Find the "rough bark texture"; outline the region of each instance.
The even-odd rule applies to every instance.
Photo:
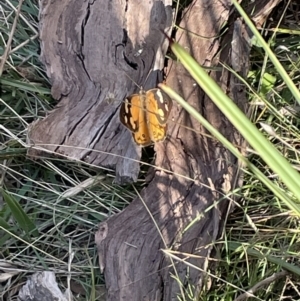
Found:
[[[95,1],[91,4],[74,1],[42,1],[42,20],[41,35],[44,61],[53,84],[53,95],[61,100],[57,109],[46,118],[32,126],[29,138],[36,144],[30,155],[38,155],[36,148],[39,144],[52,144],[46,149],[98,165],[115,167],[119,181],[130,181],[136,178],[139,166],[133,161],[119,157],[124,156],[135,160],[139,159],[140,151],[133,143],[129,132],[120,125],[118,119],[118,107],[124,97],[137,89],[124,73],[128,74],[142,85],[151,66],[162,66],[162,51],[158,51],[163,39],[159,29],[168,28],[170,12],[160,1]],[[190,267],[178,260],[171,260],[162,250],[170,249],[188,254],[195,254],[199,257],[178,256],[205,271],[212,248],[212,243],[218,236],[224,214],[228,209],[228,200],[223,196],[238,185],[238,161],[218,142],[209,136],[203,127],[174,103],[169,124],[169,136],[166,141],[155,146],[157,154],[154,168],[150,172],[148,187],[142,190],[140,198],[135,199],[124,211],[101,224],[96,235],[100,265],[104,271],[107,289],[107,300],[165,300],[177,300],[177,296],[187,285],[192,284],[197,288],[195,294],[201,289],[205,273]],[[247,73],[249,52],[248,33],[240,19],[230,14],[231,0],[196,0],[183,12],[180,25],[183,29],[177,31],[176,40],[188,50],[199,63],[207,67],[216,67],[220,61],[231,66],[243,77]],[[174,62],[168,73],[167,83],[180,94],[236,146],[244,144],[242,138],[179,63]],[[246,102],[244,87],[226,70],[208,72],[245,112]],[[229,28],[226,35],[220,38],[220,28],[228,20]],[[153,73],[145,88],[153,86],[158,73]],[[47,28],[51,26],[55,29],[51,35]],[[127,42],[123,41],[127,32]],[[268,1],[273,4],[279,1]]]
[[[39,272],[34,274],[29,278],[24,286],[20,290],[18,296],[18,301],[42,301],[40,300],[47,301],[69,301],[73,300],[72,295],[67,291],[63,294],[60,290],[56,281],[54,272],[44,271],[46,272]]]
[[[167,49],[164,36],[162,32],[170,28],[172,19],[171,0],[159,1],[146,1],[142,0],[128,1],[98,1],[56,0],[52,1],[42,0],[40,4],[40,24],[41,58],[47,68],[47,72],[52,84],[52,96],[59,100],[59,104],[45,119],[35,122],[29,130],[28,139],[33,147],[29,149],[28,156],[38,156],[44,151],[63,155],[76,160],[83,160],[90,164],[112,168],[116,170],[116,181],[120,183],[136,181],[139,169],[140,148],[132,143],[131,135],[119,122],[119,116],[118,112],[121,101],[128,95],[139,90],[130,77],[146,89],[155,87],[157,83],[158,71],[162,69],[164,64],[164,55]],[[152,67],[153,72],[147,77]]]
[[[200,256],[186,260],[192,264],[205,269],[206,260],[212,249],[211,242],[215,240],[218,234],[222,215],[228,204],[225,198],[220,204],[213,207],[212,203],[223,197],[223,185],[234,187],[233,179],[237,169],[237,161],[220,143],[206,136],[206,132],[200,124],[174,103],[170,125],[170,139],[162,145],[156,145],[157,157],[155,165],[170,171],[154,170],[155,177],[140,194],[151,213],[153,219],[138,198],[120,214],[110,219],[104,224],[100,225],[98,245],[100,263],[105,269],[105,277],[108,290],[108,300],[125,300],[134,292],[134,300],[176,300],[180,290],[178,283],[171,275],[178,277],[182,284],[182,289],[190,283],[196,284],[201,288],[203,275],[199,270],[191,269],[185,264],[175,260],[174,263],[160,250],[169,249]],[[215,65],[220,45],[219,36],[219,28],[228,18],[230,2],[203,0],[193,2],[183,15],[180,26],[184,29],[178,32],[176,40],[190,51],[200,64],[209,67]],[[239,146],[242,141],[228,122],[179,63],[173,63],[166,82],[179,93],[214,125]],[[225,74],[223,85],[227,87],[229,74]],[[240,99],[241,104],[245,104],[245,97]],[[211,72],[211,76],[217,78],[217,73]],[[198,221],[185,230],[196,219]],[[161,230],[161,236],[157,229]]]

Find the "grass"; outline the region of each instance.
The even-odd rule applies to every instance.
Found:
[[[10,36],[12,40],[10,51],[0,72],[1,93],[0,98],[0,176],[1,183],[0,210],[0,297],[10,301],[18,289],[33,271],[54,270],[61,288],[67,287],[67,274],[70,270],[72,290],[78,293],[76,300],[94,300],[103,293],[103,280],[99,270],[93,232],[97,224],[124,209],[135,196],[130,187],[119,187],[113,183],[113,176],[107,176],[100,169],[70,161],[54,158],[46,158],[36,161],[26,157],[26,129],[31,122],[43,116],[57,104],[51,97],[48,79],[38,58],[39,44],[37,39],[38,25],[38,12],[37,1],[24,1],[14,32],[12,28],[15,16],[13,7],[19,2],[6,0],[1,2],[0,19],[0,54],[4,54]],[[205,290],[198,296],[193,295],[194,287],[186,287],[186,296],[180,296],[184,300],[241,300],[247,290],[251,300],[299,300],[299,263],[300,253],[299,218],[296,211],[299,201],[286,182],[288,175],[279,176],[278,169],[274,172],[271,165],[262,160],[259,150],[248,147],[250,165],[259,170],[257,175],[251,168],[245,169],[243,186],[237,189],[234,194],[241,197],[227,221],[222,237],[215,244],[215,259],[211,259]],[[282,78],[280,69],[276,69],[259,42],[251,52],[251,70],[247,79],[249,100],[252,109],[251,120],[264,137],[287,159],[290,167],[299,172],[299,151],[300,131],[299,105],[290,86]],[[264,30],[265,38],[292,82],[299,83],[299,51],[300,31],[295,29],[295,18],[289,5],[281,23],[276,23],[273,32]],[[296,208],[289,206],[285,199],[289,199]],[[176,257],[176,253],[166,252],[167,256]],[[270,182],[272,186],[265,186]]]

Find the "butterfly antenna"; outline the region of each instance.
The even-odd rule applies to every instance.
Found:
[[[145,78],[144,85],[145,85],[150,75],[153,70],[153,68],[151,68],[148,73],[146,79]]]
[[[136,86],[140,89],[141,89],[141,85],[140,87],[136,82],[137,81],[134,81],[126,72],[125,74]]]
[[[143,88],[143,86],[139,86],[126,72],[125,75],[138,87],[141,91]],[[153,69],[154,68],[151,68],[148,73],[146,79],[145,79],[144,84],[144,86],[147,81]]]

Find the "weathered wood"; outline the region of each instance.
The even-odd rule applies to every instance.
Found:
[[[34,123],[29,130],[28,139],[32,146],[27,153],[31,156],[39,156],[42,149],[96,165],[116,169],[116,182],[136,181],[139,169],[140,148],[132,144],[131,135],[119,122],[118,110],[121,102],[128,95],[138,90],[136,86],[128,76],[147,89],[156,86],[157,82],[158,70],[163,68],[166,49],[165,38],[161,32],[170,28],[172,17],[172,12],[167,0],[163,1],[146,1],[142,0],[128,1],[92,1],[62,0],[48,1],[40,1],[40,24],[41,58],[47,69],[47,73],[52,83],[52,96],[60,101],[57,107],[44,119]],[[145,79],[152,67],[154,71],[145,84]]]
[[[96,236],[101,264],[104,268],[106,282],[108,289],[108,300],[132,300],[175,300],[180,290],[177,280],[171,277],[171,274],[178,276],[184,288],[190,283],[197,284],[201,288],[203,273],[193,269],[188,269],[187,265],[176,261],[174,267],[160,249],[170,249],[200,256],[186,260],[203,269],[212,249],[211,242],[215,240],[218,234],[222,215],[227,209],[228,202],[224,199],[219,205],[212,206],[213,202],[223,198],[225,184],[231,187],[235,186],[234,179],[237,169],[237,161],[221,144],[205,135],[206,132],[201,125],[174,103],[169,129],[170,137],[167,142],[156,146],[157,156],[155,165],[169,171],[155,170],[155,177],[141,193],[141,197],[153,216],[153,220],[138,198],[121,213],[100,225],[100,229]],[[177,33],[176,40],[192,53],[199,63],[208,67],[218,64],[217,54],[221,45],[218,38],[221,25],[228,19],[230,2],[221,1],[202,0],[193,2],[185,12],[181,24],[182,30]],[[179,63],[174,63],[168,74],[167,83],[178,92],[216,127],[230,139],[236,132],[220,112],[204,94],[195,82]],[[185,231],[186,227],[195,219],[200,220]],[[217,78],[218,74],[210,71],[212,77]],[[242,141],[240,137],[234,142],[239,145]],[[244,96],[240,101],[244,104],[246,100]],[[226,88],[229,81],[223,83]],[[161,230],[162,238],[157,229]]]
[[[72,296],[68,290],[63,294],[60,290],[56,281],[54,273],[49,271],[42,272],[38,272],[34,274],[29,278],[24,286],[20,290],[18,296],[18,300],[21,301],[69,301],[73,300]]]

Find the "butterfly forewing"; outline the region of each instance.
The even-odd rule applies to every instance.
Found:
[[[133,94],[125,99],[121,106],[120,113],[120,120],[123,125],[127,127],[130,131],[135,132],[139,131],[139,124],[140,112],[142,109],[142,105],[140,101],[140,95],[138,94]]]
[[[146,117],[148,128],[149,134],[153,142],[158,142],[164,140],[164,139],[166,135],[166,126],[160,122],[164,118],[164,114],[161,110],[160,112],[159,109],[158,98],[156,94],[158,89],[152,89],[147,92],[146,97],[145,103],[146,111]]]
[[[172,103],[173,105],[171,98],[165,93],[161,90],[156,88],[157,89],[152,89],[148,91],[147,92],[147,99],[151,100],[150,101],[149,103],[146,103],[146,107],[148,104],[148,112],[154,114],[156,117],[160,125],[164,125],[166,124],[172,108]]]

